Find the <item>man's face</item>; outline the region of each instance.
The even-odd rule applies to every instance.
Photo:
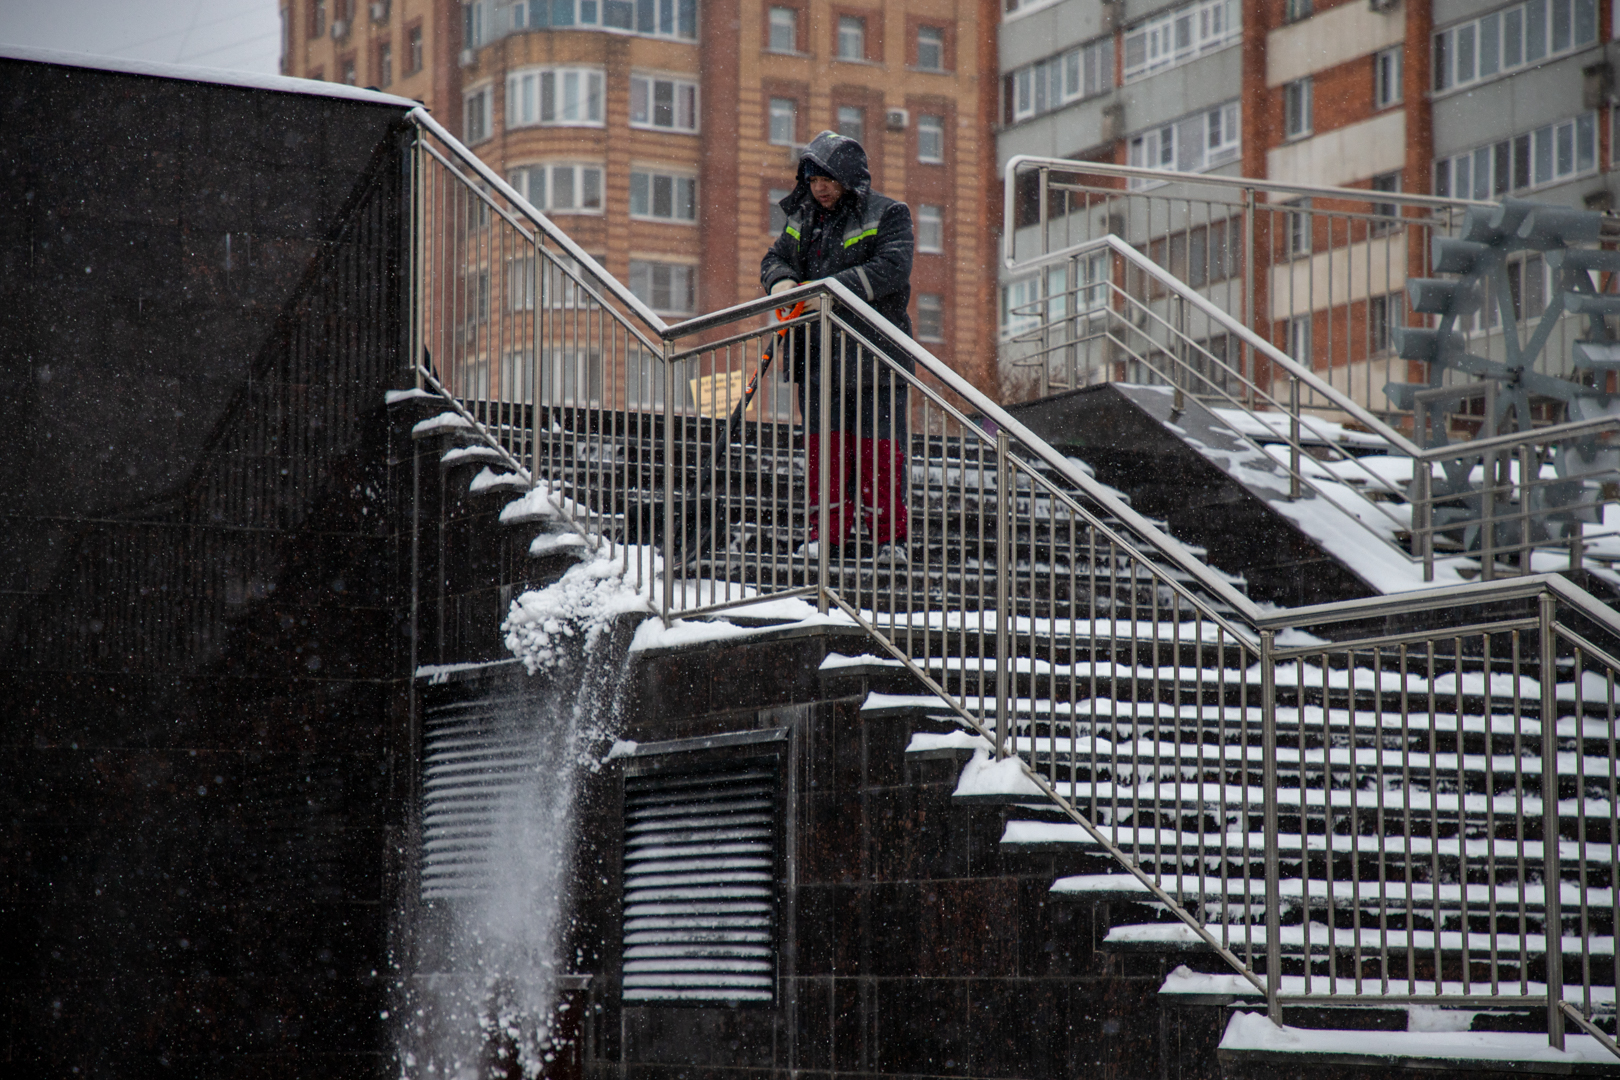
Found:
[[[810,178],[810,187],[812,195],[821,206],[826,209],[832,208],[841,197],[845,189],[839,182],[823,175]]]

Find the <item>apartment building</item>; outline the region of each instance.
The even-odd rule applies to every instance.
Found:
[[[282,73],[311,79],[373,87],[431,104],[449,99],[457,87],[456,51],[460,33],[453,8],[435,0],[290,0],[281,4]]]
[[[1003,81],[998,163],[1028,154],[1261,178],[1301,186],[1337,186],[1495,201],[1509,195],[1596,209],[1612,207],[1616,190],[1612,7],[1589,0],[1195,0],[1167,4],[1153,0],[1005,0],[999,44]],[[1248,295],[1238,296],[1258,332],[1322,368],[1369,365],[1392,350],[1389,328],[1403,321],[1402,294],[1407,273],[1424,273],[1424,253],[1395,234],[1368,260],[1389,266],[1331,304],[1319,294],[1351,232],[1334,232],[1328,215],[1349,207],[1280,194],[1262,201],[1300,210],[1292,220],[1272,214],[1257,236],[1268,262],[1251,276]],[[1039,297],[1040,282],[1003,273],[1002,327],[1009,329],[1008,311]],[[1541,260],[1527,260],[1521,289],[1526,313],[1534,315],[1549,283]],[[1019,206],[1025,230],[1034,215],[1033,192],[1022,192]],[[1333,304],[1342,308],[1343,326],[1328,322]]]
[[[991,0],[866,0],[419,0],[391,0],[399,10],[334,33],[325,5],[352,5],[358,0],[290,0],[287,73],[380,85],[379,51],[425,27],[424,66],[443,59],[447,77],[394,82],[394,92],[422,96],[437,117],[658,312],[672,320],[758,296],[758,261],[782,226],[776,202],[792,189],[800,150],[822,129],[858,137],[869,152],[875,189],[909,204],[918,230],[911,314],[917,339],[981,387],[993,385],[995,339],[995,230],[1000,207],[993,142],[999,80],[994,44],[998,13]]]

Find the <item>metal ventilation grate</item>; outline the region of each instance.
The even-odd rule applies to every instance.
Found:
[[[626,776],[624,874],[624,1001],[640,1003],[767,1002],[774,1000],[777,773],[775,764],[756,760],[709,772]]]
[[[486,700],[435,707],[424,714],[422,898],[426,900],[480,895],[488,885],[495,811],[501,799],[535,768],[534,736],[511,723],[506,700]]]

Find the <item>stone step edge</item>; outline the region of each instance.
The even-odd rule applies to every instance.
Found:
[[[1201,972],[1182,964],[1169,971],[1158,992],[1161,997],[1185,1005],[1225,1005],[1262,1002],[1264,996],[1243,976],[1230,972]],[[1514,995],[1502,995],[1501,1003],[1485,1007],[1477,1005],[1424,1004],[1419,1007],[1445,1012],[1515,1011],[1545,1009],[1545,1001],[1536,995],[1545,994],[1545,984],[1532,981],[1528,984],[1529,998],[1518,998]],[[1316,1007],[1314,1002],[1288,1000],[1305,994],[1305,979],[1299,975],[1283,975],[1280,988],[1285,1007]],[[1615,987],[1594,985],[1591,989],[1594,1014],[1600,1019],[1615,1015]],[[1391,1004],[1383,1001],[1375,980],[1363,980],[1363,992],[1368,1002],[1366,1007],[1405,1008],[1405,1003]],[[1478,989],[1476,985],[1466,989],[1461,982],[1443,982],[1441,987],[1443,994],[1459,996]],[[1573,1002],[1584,1000],[1585,991],[1579,985],[1565,985],[1565,999]],[[1405,993],[1408,987],[1407,982],[1391,979],[1390,986],[1392,994]],[[1312,980],[1312,990],[1320,993],[1327,980],[1317,977]],[[1346,1007],[1335,1003],[1332,1008]]]

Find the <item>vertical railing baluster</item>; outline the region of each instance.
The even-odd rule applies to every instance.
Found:
[[[1016,749],[1009,746],[1008,711],[1009,667],[1014,660],[1010,653],[1009,631],[1012,618],[1010,607],[1010,573],[1015,554],[1012,549],[1010,531],[1014,479],[1009,468],[1009,446],[1007,432],[1001,431],[996,436],[996,497],[997,513],[996,560],[996,662],[995,701],[997,742],[996,755],[998,760]]]
[[[1557,720],[1557,666],[1556,659],[1555,600],[1552,593],[1543,591],[1538,598],[1540,660],[1541,774],[1545,943],[1545,963],[1547,975],[1547,1024],[1549,1045],[1560,1052],[1565,1046],[1565,1019],[1562,1008],[1564,986],[1562,940],[1560,824],[1558,805]],[[1577,735],[1582,731],[1578,715],[1575,726]]]
[[[1274,656],[1275,630],[1265,629],[1260,632],[1260,658],[1263,790],[1266,932],[1266,954],[1267,1013],[1272,1022],[1280,1027],[1283,1022],[1281,999],[1282,973],[1281,969],[1280,874],[1276,708],[1275,660]],[[1302,848],[1302,860],[1308,858],[1308,852]],[[1309,957],[1307,952],[1305,969],[1309,972]]]

